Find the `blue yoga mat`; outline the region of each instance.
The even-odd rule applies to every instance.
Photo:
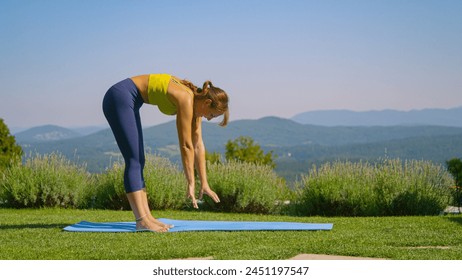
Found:
[[[266,222],[220,221],[208,221],[176,220],[160,218],[159,220],[164,223],[175,225],[168,232],[201,231],[281,231],[322,230],[332,230],[333,224],[327,223],[323,224],[317,223],[306,223],[284,222]],[[73,232],[136,232],[136,222],[109,222],[99,223],[84,221],[79,222],[79,223],[65,227],[63,230]]]

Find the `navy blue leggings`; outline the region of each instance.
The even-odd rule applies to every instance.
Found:
[[[131,79],[126,79],[110,87],[104,97],[102,106],[104,114],[112,130],[119,148],[123,156],[125,162],[124,181],[124,185],[126,193],[138,191],[145,187],[143,172],[145,161],[143,138],[139,109],[144,103],[141,95]]]

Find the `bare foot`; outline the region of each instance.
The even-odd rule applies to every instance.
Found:
[[[168,228],[160,225],[159,224],[154,222],[150,219],[146,217],[146,218],[139,220],[136,223],[136,230],[148,230],[158,232],[160,233],[169,231],[168,230]]]
[[[160,226],[164,227],[168,229],[172,228],[175,226],[168,224],[166,224],[156,219],[151,215],[147,215],[149,216],[147,218],[151,221],[155,223]]]

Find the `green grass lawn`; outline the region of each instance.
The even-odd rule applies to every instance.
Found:
[[[250,232],[184,232],[160,234],[147,232],[137,233],[77,233],[65,232],[61,229],[66,226],[83,220],[99,222],[116,221],[133,221],[132,212],[126,211],[77,210],[53,209],[28,209],[24,210],[0,209],[0,259],[4,260],[11,259],[15,260],[94,259],[124,260],[133,259],[170,259],[194,257],[212,257],[216,259],[288,259],[298,254],[323,254],[401,259],[443,259],[462,260],[462,215],[422,217],[369,217],[365,218],[323,217],[300,217],[217,213],[198,211],[157,211],[154,216],[175,219],[218,220],[273,221],[335,223],[332,231],[294,231],[272,232],[268,231]]]

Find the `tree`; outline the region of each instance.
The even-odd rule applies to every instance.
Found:
[[[233,160],[253,163],[255,164],[268,165],[273,168],[275,167],[273,151],[271,151],[265,154],[261,147],[257,144],[254,141],[251,137],[240,136],[233,141],[229,140],[226,145],[226,151],[225,156],[228,161]]]
[[[5,123],[3,119],[0,118],[0,169],[6,168],[15,160],[19,160],[23,153],[22,148],[16,144],[15,137],[11,135],[9,129]]]
[[[455,180],[456,186],[461,187],[462,187],[462,160],[458,158],[453,158],[453,159],[446,161],[447,168],[449,172],[453,176]]]
[[[216,152],[210,153],[206,151],[206,156],[205,154],[206,160],[207,162],[211,164],[221,164],[222,162],[222,157],[220,153]]]
[[[454,190],[453,195],[454,199],[458,205],[459,210],[460,209],[462,201],[462,160],[458,158],[454,158],[452,159],[446,162],[446,163],[448,171],[454,178],[456,186],[454,186]]]

